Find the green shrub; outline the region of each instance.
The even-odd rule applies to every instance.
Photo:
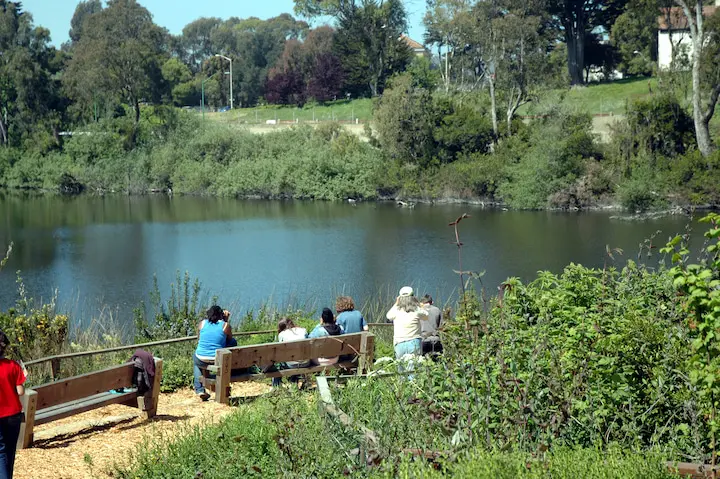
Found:
[[[570,264],[560,276],[543,271],[533,283],[525,285],[516,280],[507,280],[502,303],[472,303],[459,306],[460,316],[446,323],[444,362],[424,364],[425,373],[417,373],[417,394],[399,400],[419,400],[431,406],[434,420],[449,425],[456,444],[479,445],[488,448],[512,448],[533,451],[540,447],[564,445],[591,447],[617,442],[634,447],[646,448],[660,444],[694,457],[700,457],[703,432],[707,426],[699,415],[693,392],[687,380],[688,331],[680,322],[682,315],[679,299],[673,290],[672,279],[666,272],[655,273],[631,262],[621,270],[610,268],[596,270]]]
[[[655,95],[646,100],[637,100],[629,105],[627,116],[627,121],[630,128],[629,134],[633,140],[633,147],[632,154],[643,152],[659,156],[672,157],[682,154],[695,145],[695,136],[693,120],[680,104],[674,95]]]
[[[623,207],[631,211],[635,211],[642,212],[660,206],[664,204],[663,185],[655,173],[648,168],[644,167],[634,169],[631,177],[622,181],[618,187],[618,196]]]
[[[592,123],[589,115],[575,114],[560,111],[551,113],[547,118],[534,122],[531,126],[528,139],[517,138],[500,147],[498,153],[507,160],[507,180],[498,187],[498,194],[508,203],[515,208],[532,209],[548,207],[555,194],[571,188],[585,173],[585,169],[589,159],[600,157],[592,130]]]

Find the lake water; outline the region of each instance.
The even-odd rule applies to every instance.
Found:
[[[654,243],[662,246],[669,236],[684,229],[689,220],[680,216],[634,222],[611,219],[612,212],[576,213],[500,211],[465,205],[418,205],[412,209],[399,208],[391,203],[350,205],[345,203],[250,201],[211,198],[151,196],[134,197],[118,196],[76,198],[0,196],[0,250],[12,240],[15,246],[7,267],[0,273],[0,310],[12,306],[18,297],[15,271],[20,270],[29,296],[48,299],[56,289],[60,309],[74,315],[76,322],[111,312],[122,321],[131,321],[131,310],[148,297],[155,274],[162,293],[167,295],[178,271],[188,271],[202,282],[203,290],[219,297],[219,304],[237,310],[255,309],[263,303],[322,306],[334,304],[334,299],[341,291],[354,297],[357,304],[379,296],[391,298],[402,285],[413,284],[420,294],[430,292],[440,302],[450,299],[458,289],[457,256],[453,228],[447,224],[465,212],[472,216],[460,224],[464,270],[486,271],[483,281],[490,291],[510,275],[531,280],[540,269],[558,272],[570,262],[600,267],[607,260],[606,245],[625,250],[621,261],[637,257],[640,243],[661,230]]]

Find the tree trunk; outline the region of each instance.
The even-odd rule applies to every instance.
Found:
[[[693,117],[698,149],[704,157],[708,157],[715,149],[710,135],[709,126],[717,99],[716,88],[713,89],[707,111],[703,107],[702,96],[701,73],[702,51],[705,40],[702,9],[702,0],[696,0],[694,13],[685,0],[677,0],[687,18],[692,40],[692,50],[691,54],[692,64],[692,89]]]
[[[8,144],[8,138],[7,127],[5,123],[4,115],[6,114],[6,110],[0,109],[0,144],[7,146]]]
[[[134,103],[135,119],[135,124],[138,124],[140,119],[140,107],[138,99],[133,102]]]
[[[578,85],[583,84],[584,56],[585,30],[585,25],[584,12],[581,5],[573,15],[569,15],[569,18],[564,22],[565,36],[567,47],[568,69],[571,80],[571,85]]]
[[[496,143],[499,136],[498,124],[497,113],[497,109],[494,79],[489,73],[487,79],[489,87],[491,103],[491,117],[495,141]]]
[[[693,117],[696,134],[698,149],[704,157],[708,157],[713,152],[714,148],[712,140],[710,135],[709,124],[710,117],[706,116],[702,106],[700,79],[700,59],[696,58],[696,52],[699,48],[693,39],[693,58],[692,75],[693,97]]]

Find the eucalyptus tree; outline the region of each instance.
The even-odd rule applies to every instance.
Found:
[[[64,85],[73,100],[89,107],[98,95],[112,102],[125,102],[133,109],[135,124],[140,120],[140,103],[158,101],[162,93],[163,86],[161,66],[168,57],[167,46],[169,36],[166,30],[154,24],[151,13],[135,0],[109,0],[105,9],[90,16],[83,24],[82,35],[73,48],[73,54],[63,78]]]
[[[69,33],[70,43],[71,41],[70,47],[73,44],[78,42],[82,36],[85,22],[89,17],[99,12],[103,9],[102,4],[100,0],[89,0],[85,1],[82,1],[77,4],[71,21],[71,27]]]

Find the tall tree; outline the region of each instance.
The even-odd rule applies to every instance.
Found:
[[[57,134],[57,122],[63,114],[64,107],[54,75],[60,67],[61,61],[58,53],[48,46],[50,38],[48,30],[40,27],[34,27],[31,15],[23,11],[20,2],[0,0],[0,145],[18,145],[22,139],[41,129],[39,125],[53,123]]]
[[[180,42],[185,55],[183,59],[193,72],[199,72],[203,62],[215,53],[213,42],[213,35],[215,31],[222,23],[221,19],[213,17],[202,17],[190,23],[183,28]]]
[[[71,27],[69,33],[70,40],[73,44],[79,41],[83,32],[85,21],[91,16],[101,11],[103,7],[100,0],[89,0],[85,1],[82,1],[77,4],[75,11],[71,20]]]
[[[657,0],[630,0],[624,12],[619,16],[611,27],[610,38],[613,46],[617,49],[619,57],[618,69],[626,75],[648,75],[652,73],[654,65],[657,61],[658,43],[658,19],[660,8]]]
[[[567,46],[568,69],[572,85],[576,85],[584,83],[583,71],[585,67],[585,59],[587,34],[592,32],[597,28],[601,27],[608,31],[615,20],[623,11],[627,0],[548,0],[546,9],[554,18],[558,28],[561,32]]]
[[[64,83],[73,100],[89,106],[97,95],[113,100],[124,101],[133,108],[135,123],[140,120],[140,102],[158,100],[163,88],[161,66],[167,57],[167,32],[153,23],[152,14],[134,0],[109,0],[106,8],[88,18],[83,25],[83,34],[74,49],[74,53],[63,78]]]
[[[292,103],[300,105],[308,99],[312,99],[322,102],[333,99],[340,95],[344,79],[341,62],[333,52],[333,48],[335,32],[332,28],[325,26],[309,31],[303,42],[293,39],[287,40],[283,53],[269,73],[266,88],[266,99],[271,103]]]
[[[212,36],[213,51],[233,58],[233,85],[236,104],[255,104],[264,94],[269,70],[275,65],[283,51],[285,42],[291,39],[302,39],[308,30],[307,22],[297,20],[288,14],[282,14],[277,17],[264,20],[253,17],[245,19],[231,18],[226,21],[215,30]],[[225,67],[230,66],[225,62]]]
[[[331,16],[335,18],[337,25],[337,33],[335,39],[335,53],[342,62],[346,77],[346,90],[355,96],[363,96],[367,94],[375,96],[382,92],[386,81],[391,76],[404,70],[411,58],[410,49],[400,37],[407,28],[406,21],[406,13],[401,0],[295,0],[295,13],[308,17]]]
[[[693,3],[686,0],[676,0],[681,7],[686,17],[691,37],[691,49],[690,54],[692,70],[692,91],[693,117],[698,147],[703,156],[707,157],[716,149],[710,134],[709,124],[714,114],[720,93],[720,11],[716,11],[714,15],[706,20],[705,15],[710,11],[703,8],[703,0],[697,0]]]
[[[423,21],[426,28],[425,44],[437,46],[437,54],[442,64],[440,70],[446,93],[450,90],[451,77],[454,72],[456,52],[463,52],[465,45],[463,39],[467,34],[468,23],[472,4],[472,0],[427,0],[427,9]]]

